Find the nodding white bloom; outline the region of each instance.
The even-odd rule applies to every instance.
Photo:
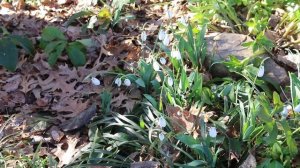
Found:
[[[96,79],[98,78],[92,77],[91,80],[92,84],[97,86],[100,85],[100,80]]]
[[[172,19],[174,15],[172,11],[168,10],[166,10],[166,14],[168,19]]]
[[[171,57],[176,58],[174,59],[180,60],[181,58],[181,54],[179,50],[172,50],[171,53]]]
[[[147,35],[145,31],[144,30],[141,34],[141,39],[144,43],[146,41],[147,37]]]
[[[160,59],[160,63],[163,65],[167,64],[166,63],[166,59],[162,57]]]
[[[154,61],[153,64],[153,68],[155,71],[159,71],[160,70],[160,66],[158,62],[156,61]]]
[[[286,118],[288,115],[288,110],[287,106],[284,106],[282,112],[280,113],[282,117]]]
[[[163,40],[165,38],[166,34],[166,32],[164,30],[160,29],[158,34],[158,38],[159,40]]]
[[[166,121],[164,117],[160,117],[159,119],[159,123],[158,121],[160,127],[162,127],[160,128],[166,127]]]
[[[122,82],[121,78],[117,78],[115,79],[115,83],[119,88],[121,86]]]
[[[178,21],[185,26],[187,26],[187,24],[188,26],[187,21],[184,16],[181,16],[181,17]]]
[[[294,109],[295,112],[299,113],[300,111],[300,102]]]
[[[209,136],[213,138],[215,138],[217,136],[217,132],[215,127],[210,127],[209,130]]]
[[[288,111],[291,111],[292,110],[292,106],[289,104],[286,106]]]
[[[166,34],[163,40],[163,44],[166,46],[168,46],[170,42],[169,36]]]
[[[167,83],[169,86],[173,86],[173,80],[170,76],[169,78],[168,76]]]
[[[163,141],[165,137],[163,133],[160,133],[159,136],[160,141]]]
[[[264,70],[265,72],[264,67],[262,64],[259,68],[257,75],[257,77],[262,77],[264,74]]]
[[[129,79],[125,79],[124,82],[125,87],[126,86],[130,86],[131,85],[131,81]]]

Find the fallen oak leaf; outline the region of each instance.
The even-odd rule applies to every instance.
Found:
[[[81,127],[87,124],[96,113],[97,108],[95,102],[92,106],[87,109],[83,111],[78,115],[73,118],[72,118],[68,120],[63,123],[61,123],[59,127],[64,131],[70,131]]]

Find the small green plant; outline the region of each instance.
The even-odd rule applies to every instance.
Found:
[[[7,69],[11,71],[15,71],[17,66],[18,61],[19,53],[18,49],[21,48],[25,50],[27,54],[32,55],[34,55],[34,48],[32,42],[27,38],[22,36],[16,35],[10,35],[3,26],[2,28],[2,32],[0,29],[0,34],[1,32],[3,33],[3,37],[0,40],[0,65],[4,66]]]
[[[65,36],[64,35],[58,28],[54,27],[47,27],[43,29],[42,34],[40,45],[48,56],[48,62],[52,67],[56,63],[60,55],[61,56],[65,51],[74,66],[83,66],[86,62],[86,58],[85,54],[86,52],[86,48],[83,43],[79,40],[74,42],[68,42]]]
[[[66,26],[68,26],[74,22],[78,19],[86,17],[90,17],[89,18],[88,22],[83,24],[82,27],[83,32],[84,32],[88,29],[92,29],[93,30],[96,28],[98,28],[96,32],[100,33],[108,29],[110,26],[113,27],[117,24],[122,20],[126,20],[134,17],[131,15],[127,15],[121,12],[124,6],[124,5],[129,4],[135,2],[132,0],[114,0],[109,4],[105,4],[103,1],[103,7],[99,10],[98,14],[91,11],[85,10],[79,12],[72,15],[66,23]]]

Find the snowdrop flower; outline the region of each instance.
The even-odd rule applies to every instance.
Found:
[[[141,34],[141,39],[144,43],[146,41],[147,37],[147,35],[145,31],[144,30]]]
[[[167,83],[169,86],[173,86],[173,80],[170,76],[169,78],[168,76]]]
[[[163,44],[166,46],[168,46],[170,42],[169,36],[166,34],[163,40]]]
[[[92,77],[91,80],[92,84],[96,86],[100,85],[100,80],[96,79],[98,78]]]
[[[158,34],[158,38],[159,40],[163,40],[165,38],[166,34],[164,30],[160,29],[159,33]]]
[[[159,123],[158,121],[160,127],[162,127],[160,128],[166,127],[166,121],[164,117],[160,117],[159,119]]]
[[[258,71],[257,76],[258,77],[262,77],[264,74],[264,70],[265,72],[264,67],[265,66],[261,65]]]
[[[160,57],[160,63],[163,65],[167,64],[166,63],[166,59],[162,57],[161,59]]]
[[[280,113],[282,117],[286,118],[288,115],[288,110],[287,106],[284,106],[282,112]]]
[[[186,20],[184,16],[181,16],[181,17],[178,21],[185,26],[187,26],[188,25]]]
[[[122,82],[121,78],[117,78],[115,79],[115,83],[119,88],[121,86]]]
[[[131,81],[129,79],[125,79],[124,82],[125,87],[126,86],[130,86],[131,85]]]
[[[159,136],[160,141],[163,141],[165,137],[163,133],[160,133]]]
[[[217,132],[215,127],[210,127],[209,130],[209,136],[213,138],[215,138],[217,136]]]
[[[294,109],[295,112],[299,113],[300,111],[300,102]]]
[[[291,111],[292,110],[292,106],[289,104],[286,106],[288,111]]]
[[[180,60],[181,59],[181,55],[179,50],[172,50],[171,53],[171,57],[176,58],[174,59]]]
[[[168,10],[167,9],[166,14],[168,19],[172,19],[174,15],[172,11]]]
[[[160,66],[158,62],[156,61],[154,61],[153,64],[153,68],[155,71],[159,71],[160,70]]]

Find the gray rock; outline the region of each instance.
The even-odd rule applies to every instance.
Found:
[[[207,55],[208,53],[207,59],[205,63],[206,68],[208,68],[214,77],[223,77],[232,75],[228,70],[223,64],[218,64],[217,62],[225,61],[229,59],[229,55],[234,55],[240,60],[250,57],[254,55],[252,48],[247,48],[242,46],[242,43],[252,41],[252,39],[248,36],[240,34],[228,33],[213,33],[206,36],[207,44]],[[289,78],[286,70],[275,62],[275,61],[271,59],[267,59],[264,64],[265,68],[265,74],[262,78],[276,85],[286,86],[289,82]],[[270,57],[266,53],[262,55],[258,55],[263,58]]]

